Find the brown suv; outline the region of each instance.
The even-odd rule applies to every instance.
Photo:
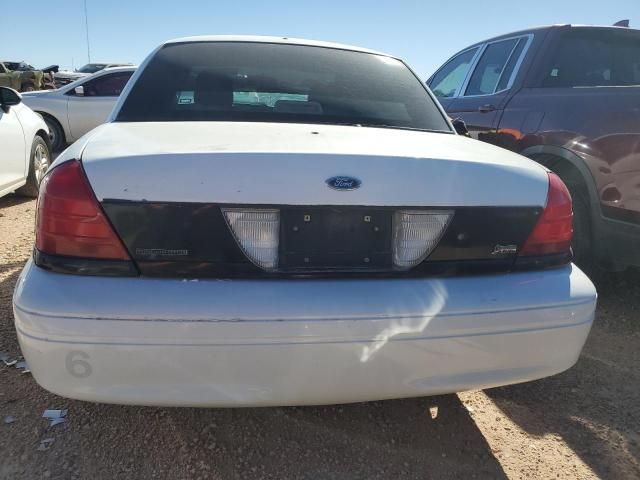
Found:
[[[464,49],[446,62],[427,82],[450,116],[463,119],[472,137],[512,150],[537,161],[557,173],[570,188],[574,202],[574,255],[579,264],[593,261],[613,271],[632,265],[640,266],[640,31],[621,27],[599,27],[563,25],[524,30],[483,41]]]

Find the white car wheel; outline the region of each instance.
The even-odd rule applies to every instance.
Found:
[[[38,185],[40,184],[50,164],[49,152],[46,146],[42,143],[37,143],[34,150],[32,161],[32,166],[35,178]]]
[[[63,149],[65,142],[64,133],[61,128],[57,121],[47,115],[42,115],[49,129],[49,138],[52,152],[56,152]]]
[[[51,163],[51,159],[48,146],[42,137],[36,136],[33,142],[31,154],[31,158],[27,180],[25,185],[18,190],[19,194],[31,197],[37,197],[40,184]]]

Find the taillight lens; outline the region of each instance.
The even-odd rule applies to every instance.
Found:
[[[245,209],[225,208],[223,211],[226,219],[238,243],[247,257],[255,264],[266,270],[271,271],[277,269],[278,265],[279,232],[280,218],[279,209]]]
[[[540,256],[556,254],[569,253],[571,245],[573,231],[572,218],[573,217],[571,196],[566,186],[556,174],[549,172],[549,185],[547,197],[547,203],[537,223],[518,256]]]
[[[41,252],[48,254],[91,259],[114,260],[130,260],[130,256],[105,216],[90,186],[80,162],[75,159],[61,164],[50,171],[41,184],[37,207],[36,222],[36,248]]]
[[[393,225],[393,260],[395,269],[404,270],[411,268],[424,260],[437,244],[440,239],[453,215],[453,211],[407,210],[403,210],[394,212]]]

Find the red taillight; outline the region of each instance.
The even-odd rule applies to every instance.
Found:
[[[54,168],[43,180],[38,199],[36,219],[36,249],[47,254],[97,259],[130,260],[129,255],[104,214],[90,186],[80,162],[73,159]]]
[[[546,206],[535,227],[518,256],[537,256],[566,253],[570,251],[573,230],[572,221],[572,202],[570,194],[566,186],[556,174],[549,172],[549,186]]]

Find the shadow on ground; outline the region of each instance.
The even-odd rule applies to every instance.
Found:
[[[14,287],[20,273],[25,263],[24,261],[20,261],[0,264],[0,351],[9,353],[13,355],[19,355],[20,353],[15,331],[12,308],[12,299]]]
[[[30,202],[34,200],[33,198],[18,195],[14,194],[10,194],[0,198],[0,209],[1,209]]]
[[[507,478],[484,439],[458,398],[452,395],[420,399],[402,400],[338,406],[243,409],[168,409],[109,406],[64,400],[48,394],[52,407],[69,407],[69,422],[57,431],[53,449],[43,453],[40,468],[48,470],[52,478],[70,476],[80,478],[210,478],[233,479],[262,478],[346,479],[433,478]],[[10,470],[4,473],[29,477],[39,472],[29,470],[35,462],[29,462],[25,471]],[[30,444],[16,437],[10,440],[11,447]],[[428,408],[438,406],[438,416],[433,419]],[[23,453],[15,450],[9,456],[19,458]]]
[[[485,392],[501,410],[529,434],[540,436],[551,433],[560,435],[570,448],[601,478],[640,478],[640,270],[631,270],[621,274],[600,274],[593,277],[600,296],[595,323],[580,360],[573,368],[557,376],[525,384],[492,389]]]

